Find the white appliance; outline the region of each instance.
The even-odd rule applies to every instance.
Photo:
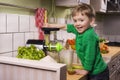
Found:
[[[92,5],[96,11],[97,12],[106,12],[107,10],[107,0],[90,0],[90,5]]]
[[[56,6],[71,7],[73,7],[79,4],[80,3],[85,3],[90,4],[90,0],[56,0]]]

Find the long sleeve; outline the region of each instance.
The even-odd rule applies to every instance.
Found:
[[[84,58],[84,62],[83,65],[85,70],[91,71],[95,63],[96,54],[97,52],[96,53],[97,48],[96,44],[97,46],[97,41],[95,37],[94,36],[90,36],[85,39],[85,46],[84,44],[85,49],[84,47],[85,51],[84,49],[85,53],[84,56],[85,54]]]

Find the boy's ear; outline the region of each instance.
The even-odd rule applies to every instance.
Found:
[[[95,18],[92,18],[90,24],[92,26],[94,26],[95,22]]]

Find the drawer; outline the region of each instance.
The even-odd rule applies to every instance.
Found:
[[[118,65],[118,63],[117,65],[118,61],[117,57],[113,59],[108,63],[108,64],[110,75],[112,73],[117,69]]]
[[[117,58],[117,64],[120,65],[120,55],[118,55]]]
[[[110,80],[116,80],[116,71],[114,71],[110,76]]]

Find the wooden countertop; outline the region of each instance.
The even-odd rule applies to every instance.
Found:
[[[67,80],[87,80],[85,75],[71,75],[67,74]]]
[[[102,54],[103,57],[107,57],[107,58],[111,59],[115,56],[116,56],[119,51],[120,53],[120,47],[109,46],[109,53],[105,54]],[[71,75],[67,74],[67,80],[87,80],[85,75]]]
[[[106,57],[111,59],[115,57],[117,54],[118,56],[118,54],[120,51],[120,47],[109,46],[109,53],[105,54],[102,54],[103,57]]]

